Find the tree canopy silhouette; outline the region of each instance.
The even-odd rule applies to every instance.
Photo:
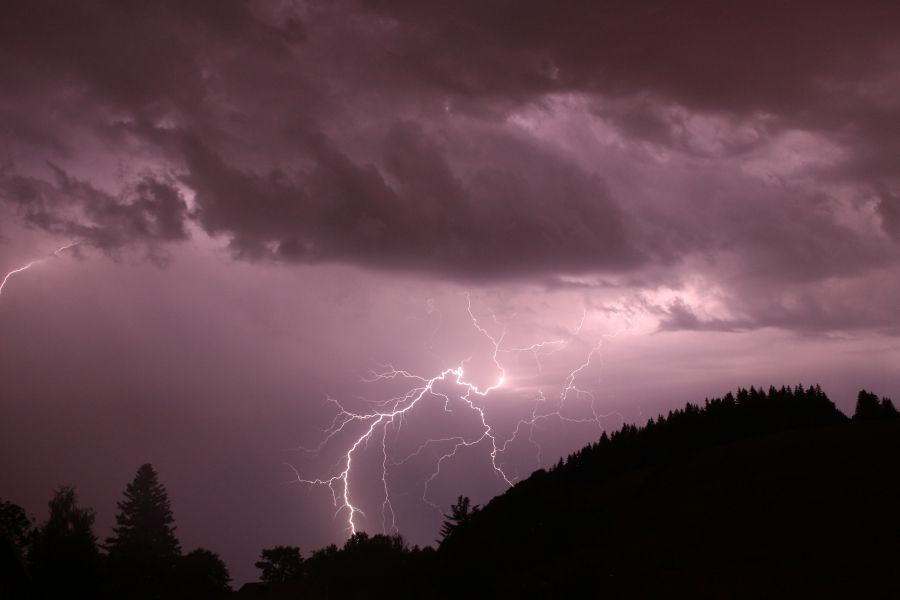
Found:
[[[139,468],[133,481],[127,485],[123,500],[118,503],[119,512],[116,517],[117,526],[113,528],[114,535],[106,539],[110,572],[114,588],[122,595],[130,594],[136,597],[158,597],[171,587],[177,562],[180,555],[180,545],[175,535],[174,519],[167,493],[151,464],[147,463]]]
[[[0,597],[8,597],[12,598],[23,595],[28,583],[28,579],[25,564],[25,555],[32,538],[33,526],[33,521],[21,507],[11,502],[0,500]]]
[[[284,583],[298,580],[302,577],[303,567],[303,560],[299,547],[279,545],[269,549],[264,549],[261,554],[261,560],[255,563],[255,567],[261,570],[260,580],[267,583]]]
[[[0,500],[0,537],[8,540],[22,552],[30,540],[33,528],[33,519],[29,517],[24,509],[17,505],[11,502]]]
[[[36,592],[39,597],[56,598],[64,596],[89,597],[98,592],[101,558],[96,537],[93,532],[95,517],[92,509],[78,507],[75,489],[71,486],[63,486],[56,491],[49,503],[49,519],[36,529],[32,538],[28,555],[28,564],[31,576],[37,585]]]
[[[876,394],[869,392],[865,390],[861,390],[858,395],[855,410],[853,417],[854,420],[875,420],[892,419],[900,417],[900,415],[890,399],[883,396],[880,401]]]
[[[176,570],[177,588],[177,597],[194,599],[199,598],[213,597],[229,592],[231,577],[226,565],[217,554],[204,548],[197,548],[178,559]]]

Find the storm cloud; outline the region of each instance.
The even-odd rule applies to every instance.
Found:
[[[90,183],[76,179],[54,164],[48,164],[55,178],[51,181],[0,171],[0,197],[13,206],[16,212],[26,224],[112,253],[125,246],[141,244],[152,246],[187,239],[188,235],[185,225],[187,207],[180,193],[172,183],[149,176],[137,180],[120,194],[115,196],[93,187]]]
[[[221,2],[9,2],[1,9],[0,62],[5,82],[0,115],[4,143],[3,198],[30,225],[110,249],[142,240],[159,244],[184,239],[192,225],[227,243],[235,258],[293,263],[340,263],[467,282],[548,281],[573,275],[603,277],[649,289],[701,280],[728,296],[729,319],[754,326],[805,327],[803,315],[773,319],[772,298],[805,296],[838,280],[851,286],[896,275],[899,265],[896,155],[900,98],[897,4],[875,1],[853,12],[833,2],[567,2],[551,7],[541,2]],[[866,326],[889,326],[896,313],[886,306],[872,312]],[[843,320],[811,319],[825,329],[849,326]],[[827,299],[819,315],[838,312]]]

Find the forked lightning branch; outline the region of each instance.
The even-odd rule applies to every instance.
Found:
[[[483,447],[485,460],[505,485],[512,486],[516,481],[504,468],[501,458],[511,444],[527,433],[529,442],[537,446],[538,462],[542,461],[540,445],[534,440],[534,427],[543,421],[554,419],[569,423],[593,423],[602,429],[601,419],[618,413],[598,413],[596,398],[590,390],[579,387],[579,378],[591,365],[602,346],[603,339],[616,336],[619,332],[602,336],[590,346],[578,363],[562,379],[558,398],[548,399],[541,390],[537,393],[530,416],[518,420],[510,437],[500,437],[488,417],[485,407],[492,394],[503,388],[507,378],[506,361],[522,353],[532,353],[537,368],[541,369],[540,356],[559,351],[579,339],[586,315],[586,310],[577,328],[564,339],[539,341],[526,347],[509,347],[505,345],[506,327],[497,335],[481,324],[473,311],[471,297],[467,295],[466,310],[472,326],[491,345],[490,366],[493,379],[487,384],[479,385],[467,376],[466,366],[470,359],[451,365],[430,376],[422,375],[388,365],[370,374],[366,381],[402,383],[405,389],[402,393],[376,403],[371,411],[350,410],[338,400],[329,397],[337,411],[321,442],[311,452],[319,453],[329,445],[346,444],[334,471],[314,478],[303,474],[292,466],[298,483],[328,488],[336,509],[335,516],[344,516],[348,533],[356,534],[360,527],[359,516],[364,515],[355,496],[360,492],[353,484],[361,469],[362,455],[373,448],[380,453],[381,505],[382,529],[386,532],[397,531],[397,516],[394,510],[389,476],[391,469],[419,456],[429,447],[441,448],[431,470],[422,483],[422,501],[440,511],[440,507],[429,498],[429,487],[440,474],[442,466],[464,448]],[[428,439],[412,452],[399,459],[391,455],[388,433],[399,432],[402,422],[425,403],[436,403],[450,417],[451,396],[469,411],[479,425],[477,434]],[[566,404],[579,401],[585,403],[590,413],[582,417],[567,415]]]

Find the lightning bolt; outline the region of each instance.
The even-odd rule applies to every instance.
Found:
[[[9,281],[13,276],[29,269],[36,265],[37,265],[57,256],[62,252],[79,244],[79,242],[73,242],[62,246],[45,256],[31,261],[26,264],[7,273],[0,284],[0,295],[2,295],[3,290]]]
[[[576,329],[565,339],[545,340],[523,347],[503,347],[507,330],[492,313],[491,318],[501,329],[498,335],[483,325],[473,311],[471,297],[467,294],[467,313],[473,327],[492,347],[491,359],[494,376],[492,385],[480,386],[467,378],[465,368],[471,357],[428,378],[387,364],[369,374],[365,382],[403,382],[407,391],[374,404],[374,409],[362,412],[349,409],[336,399],[328,397],[327,401],[335,406],[336,414],[318,446],[307,451],[317,454],[338,436],[354,425],[361,426],[363,432],[356,434],[329,476],[305,478],[291,465],[297,483],[325,487],[330,491],[335,508],[334,518],[345,513],[348,533],[356,534],[359,526],[357,516],[367,516],[353,501],[352,477],[355,458],[374,441],[380,446],[383,500],[381,507],[382,527],[384,531],[397,531],[396,514],[392,505],[389,478],[390,467],[402,465],[433,446],[443,447],[432,472],[424,481],[422,500],[440,513],[440,507],[429,499],[429,486],[440,476],[442,465],[454,458],[461,449],[486,444],[491,467],[496,475],[509,487],[517,481],[507,473],[500,458],[510,445],[527,431],[529,443],[535,447],[538,465],[542,464],[542,451],[534,436],[534,429],[544,421],[552,419],[570,423],[594,423],[602,430],[601,420],[617,413],[599,413],[593,393],[576,385],[579,375],[589,368],[600,352],[604,338],[617,336],[624,328],[604,336],[589,348],[582,362],[569,372],[561,383],[560,395],[552,402],[539,390],[530,417],[518,421],[510,438],[501,439],[488,420],[483,404],[484,400],[506,383],[507,373],[502,357],[531,354],[538,370],[542,369],[541,357],[557,352],[579,337],[587,316],[586,308]],[[392,459],[388,451],[389,431],[399,434],[406,418],[422,402],[437,401],[446,413],[452,413],[451,405],[455,399],[477,419],[481,432],[471,436],[462,435],[428,440],[402,459]],[[566,415],[566,404],[578,400],[587,400],[591,416],[575,417]]]

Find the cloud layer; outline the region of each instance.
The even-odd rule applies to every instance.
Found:
[[[773,326],[808,331],[861,328],[890,329],[900,316],[892,304],[900,261],[900,183],[894,158],[900,151],[899,13],[896,2],[874,2],[854,11],[842,3],[568,2],[552,7],[540,2],[361,2],[7,2],[0,11],[0,66],[6,82],[0,100],[0,134],[3,144],[0,196],[27,224],[110,251],[137,244],[155,248],[186,238],[192,225],[227,242],[236,258],[304,263],[343,263],[469,282],[602,280],[652,295],[662,287],[685,292],[663,312],[663,329],[741,329]]]

